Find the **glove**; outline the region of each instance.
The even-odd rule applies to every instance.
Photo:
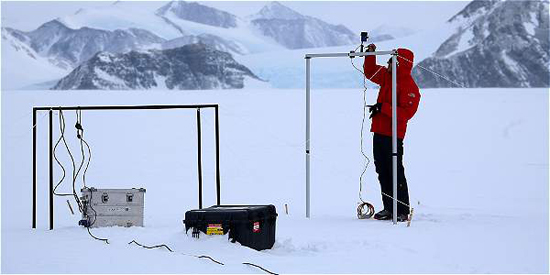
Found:
[[[376,49],[376,45],[374,44],[370,44],[367,46],[367,50],[365,51],[370,52],[374,52]]]
[[[369,112],[370,114],[369,119],[371,119],[373,117],[377,114],[381,112],[382,107],[382,103],[377,103],[373,105],[367,105],[369,108]]]

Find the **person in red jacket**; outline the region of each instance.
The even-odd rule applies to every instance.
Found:
[[[370,118],[372,119],[371,129],[373,133],[373,148],[374,162],[381,188],[381,193],[384,209],[375,214],[374,218],[380,220],[387,220],[392,219],[393,211],[393,195],[392,154],[392,70],[397,69],[397,131],[398,145],[397,194],[398,204],[397,211],[397,221],[406,221],[410,212],[408,188],[403,165],[403,140],[405,136],[408,121],[413,117],[417,110],[420,99],[419,89],[411,75],[414,56],[413,52],[407,49],[399,48],[397,52],[397,68],[392,68],[390,57],[387,67],[376,65],[376,55],[365,56],[364,65],[364,73],[366,78],[380,86],[376,105],[369,105]],[[376,47],[373,43],[367,47],[367,51],[375,51]]]

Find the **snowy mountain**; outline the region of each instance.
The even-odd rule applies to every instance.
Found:
[[[210,7],[205,4],[181,1],[163,2],[133,2],[119,1],[109,5],[92,8],[83,8],[74,13],[46,23],[33,31],[27,32],[6,28],[5,32],[31,50],[42,59],[64,70],[70,71],[99,52],[124,53],[134,50],[141,51],[151,49],[172,49],[199,42],[217,50],[230,53],[241,63],[251,69],[263,79],[268,79],[273,87],[293,88],[303,86],[303,50],[308,52],[337,51],[348,51],[354,49],[353,44],[357,44],[358,36],[342,25],[332,25],[316,18],[301,14],[278,2],[269,2],[256,13],[249,17],[241,18],[219,9]],[[428,34],[422,39],[417,39],[417,33],[411,35],[412,30],[398,26],[391,26],[386,24],[369,31],[371,42],[378,43],[388,49],[404,46],[414,46],[418,61],[434,52],[451,34],[447,33],[439,39],[439,35]],[[326,66],[328,78],[322,76],[322,87],[361,86],[353,81],[357,76],[354,70],[344,71],[351,74],[343,76],[343,71],[332,66]],[[37,82],[30,82],[20,86],[28,86]],[[17,73],[24,75],[26,68]],[[248,5],[245,1],[237,5]],[[348,62],[342,66],[350,67]],[[418,54],[421,50],[427,54]],[[12,68],[10,63],[5,68]]]
[[[211,44],[211,46],[221,49],[225,47],[235,54],[244,54],[278,50],[284,48],[271,39],[257,33],[248,21],[226,12],[194,2],[177,1],[165,2],[150,2],[117,2],[117,4],[98,8],[83,9],[77,13],[61,18],[62,22],[73,28],[89,27],[108,30],[138,28],[146,30],[168,41],[180,38],[184,36],[196,36],[192,39],[188,38],[182,40],[195,40],[199,39],[206,44],[216,41],[226,45]],[[235,44],[229,48],[228,44]],[[213,40],[214,36],[218,38]]]
[[[1,73],[2,85],[2,89],[17,89],[24,88],[28,85],[56,80],[66,75],[69,71],[60,68],[50,63],[48,59],[39,55],[35,50],[28,45],[27,37],[16,32],[10,31],[6,28],[1,28],[1,35],[2,42],[1,53],[1,64],[2,68]]]
[[[24,32],[6,27],[6,31],[26,44],[42,57],[47,58],[51,62],[57,66],[64,69],[71,69],[82,62],[87,60],[100,51],[108,51],[114,53],[121,53],[135,50],[155,48],[159,48],[164,39],[161,38],[150,32],[145,30],[132,28],[125,30],[119,30],[109,31],[84,27],[77,29],[72,29],[66,26],[58,20],[52,20],[42,25],[34,31],[28,32]]]
[[[418,65],[437,72],[450,78],[467,87],[549,87],[549,46],[548,1],[543,0],[535,1],[485,1],[477,0],[472,2],[456,15],[449,20],[449,24],[456,25],[456,30],[437,50],[432,56],[422,61]],[[413,74],[421,87],[453,87],[451,83],[425,70],[416,69]]]
[[[157,10],[156,14],[164,18],[169,12],[180,19],[198,23],[217,27],[228,28],[232,28],[237,27],[237,17],[234,15],[227,12],[223,11],[194,2],[176,1],[172,1]]]
[[[289,49],[294,49],[350,45],[357,41],[357,35],[343,25],[333,25],[316,18],[303,15],[275,1],[269,3],[265,6],[256,14],[251,17],[251,24],[257,28],[262,34],[273,39],[273,40]]]
[[[258,79],[249,69],[235,61],[229,53],[218,51],[203,44],[191,44],[179,48],[163,50],[152,50],[140,52],[134,51],[122,54],[114,54],[107,52],[101,52],[96,54],[89,60],[79,66],[57,83],[53,89],[63,90],[82,89],[115,89],[119,90],[132,89],[220,89],[243,88],[245,78]]]

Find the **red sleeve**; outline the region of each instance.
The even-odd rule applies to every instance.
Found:
[[[381,85],[381,84],[383,77],[386,73],[386,68],[382,66],[376,64],[376,56],[374,55],[367,55],[364,60],[364,64],[363,66],[365,77],[371,81],[377,84]]]
[[[400,91],[398,95],[397,110],[397,119],[403,121],[407,121],[411,119],[415,114],[418,108],[419,102],[421,97],[418,88],[414,87],[415,88],[404,89]],[[391,103],[384,103],[382,106],[381,112],[386,115],[390,117],[392,116],[392,112]]]

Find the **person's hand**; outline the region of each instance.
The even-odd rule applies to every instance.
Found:
[[[376,49],[376,45],[374,44],[370,44],[367,46],[367,50],[365,51],[370,52],[374,52]]]
[[[370,119],[380,112],[381,112],[382,107],[382,103],[377,103],[373,105],[367,105],[369,108],[369,112],[370,114],[369,119]]]

